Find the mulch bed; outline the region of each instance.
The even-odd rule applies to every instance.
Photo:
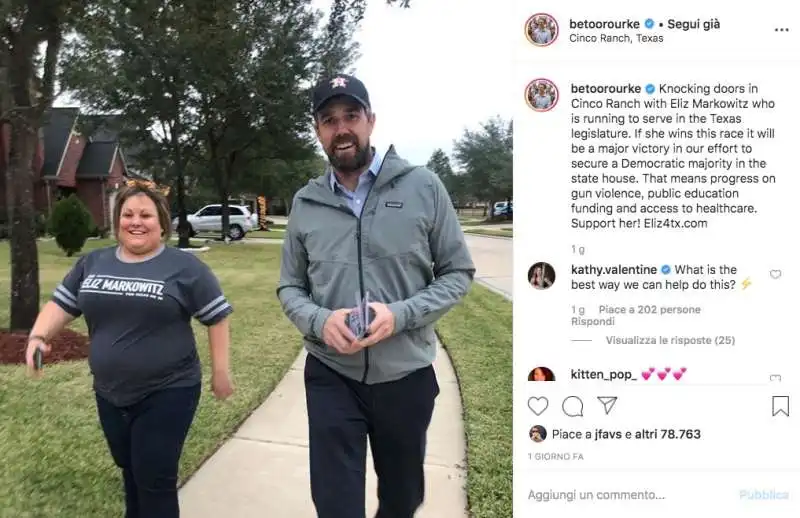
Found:
[[[45,355],[44,360],[45,364],[63,361],[81,360],[87,358],[89,353],[89,337],[69,329],[64,329],[58,335],[49,341],[51,348],[50,353]],[[0,364],[24,364],[29,332],[25,331],[10,331],[6,329],[0,329]]]

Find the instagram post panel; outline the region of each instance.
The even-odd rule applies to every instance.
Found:
[[[797,5],[773,0],[744,5],[716,0],[660,3],[496,0],[244,0],[239,2],[86,0],[0,1],[0,205],[0,446],[0,518],[507,518],[656,517],[795,518],[800,516],[800,431],[794,406],[798,391],[798,192],[800,28]]]

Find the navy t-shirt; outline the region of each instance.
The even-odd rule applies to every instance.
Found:
[[[194,255],[172,247],[163,247],[158,254],[142,262],[126,262],[120,258],[116,246],[94,250],[80,258],[54,291],[52,300],[73,317],[84,316],[89,332],[90,344],[89,365],[94,378],[94,387],[100,396],[119,406],[135,404],[153,391],[169,387],[193,386],[201,381],[201,368],[190,318],[195,317],[204,325],[211,326],[229,315],[233,310],[223,293],[217,279],[208,266]]]

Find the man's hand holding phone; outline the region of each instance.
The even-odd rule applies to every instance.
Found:
[[[392,335],[394,331],[395,321],[394,315],[386,304],[374,302],[369,304],[367,311],[369,315],[369,323],[365,335],[356,342],[355,347],[359,349],[372,346],[387,338]]]
[[[362,349],[376,344],[393,334],[395,322],[394,315],[385,304],[377,302],[370,302],[370,296],[368,291],[363,298],[357,292],[355,307],[335,310],[325,323],[323,330],[323,339],[325,343],[343,354],[354,354]]]
[[[352,310],[349,308],[343,308],[334,311],[328,318],[325,323],[323,329],[322,337],[325,344],[335,349],[342,354],[350,354],[350,350],[351,345],[356,338],[351,329],[348,323],[348,317]]]

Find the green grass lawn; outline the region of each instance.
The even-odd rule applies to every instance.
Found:
[[[481,235],[488,236],[504,237],[513,238],[513,231],[512,227],[500,229],[486,229],[484,228],[472,229],[468,228],[464,228],[464,232],[467,234]]]
[[[27,377],[23,366],[0,365],[0,518],[117,517],[123,515],[123,496],[120,476],[110,457],[98,423],[91,388],[91,380],[86,361],[46,366],[43,379],[33,381]],[[181,465],[181,477],[184,481],[273,390],[298,354],[301,344],[297,331],[282,314],[275,292],[279,266],[280,247],[218,246],[199,256],[213,268],[233,306],[231,365],[237,393],[226,402],[216,402],[208,389],[209,376],[208,346],[204,329],[196,323],[198,346],[204,365],[204,391],[196,419],[187,440]],[[76,259],[67,258],[50,242],[39,242],[41,291],[43,303]],[[0,243],[0,323],[8,321],[9,255],[7,243]],[[86,249],[108,245],[110,241],[88,241]],[[71,327],[86,330],[81,319]]]
[[[461,388],[467,443],[467,487],[470,515],[474,518],[509,518],[512,513],[512,303],[503,297],[476,283],[462,304],[451,310],[437,325],[438,334],[453,363]]]
[[[283,239],[285,235],[285,226],[280,228],[273,228],[268,231],[259,230],[247,233],[246,237],[251,238],[264,238],[279,239]]]

